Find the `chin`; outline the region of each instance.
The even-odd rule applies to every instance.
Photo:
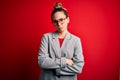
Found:
[[[56,29],[60,32],[62,32],[66,30],[64,27],[60,27]]]
[[[63,29],[58,29],[59,33],[60,32],[66,31]]]

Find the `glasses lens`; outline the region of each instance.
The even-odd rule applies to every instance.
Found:
[[[59,23],[63,23],[63,21],[67,18],[61,18],[58,20],[53,20],[53,23],[56,24],[59,22]]]
[[[61,18],[60,20],[59,18],[59,22],[63,22],[65,20]]]
[[[53,24],[54,22],[55,24],[59,22],[57,20],[53,20]]]

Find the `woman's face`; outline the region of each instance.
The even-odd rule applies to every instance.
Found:
[[[67,28],[69,21],[69,17],[65,17],[67,16],[61,11],[62,12],[56,12],[53,16],[53,23],[57,29],[58,31],[62,32],[66,30],[67,30]]]

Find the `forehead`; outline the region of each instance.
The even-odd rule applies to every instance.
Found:
[[[60,19],[61,18],[65,18],[66,17],[64,13],[65,12],[57,12],[53,15],[53,19],[56,20]]]

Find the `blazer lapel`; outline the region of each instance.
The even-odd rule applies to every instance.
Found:
[[[69,41],[71,38],[71,36],[69,32],[68,32],[65,37],[61,47],[61,54],[62,52],[61,56],[64,57],[66,56],[66,53],[63,52],[66,52],[69,42]]]
[[[66,46],[68,43],[71,37],[70,38],[70,33],[68,32],[65,37],[63,42],[61,48],[66,48]]]
[[[53,45],[52,46],[55,52],[55,54],[59,59],[61,56],[60,52],[61,54],[60,50],[60,46],[58,38],[58,36],[57,32],[53,32],[52,37],[52,41]]]
[[[63,54],[61,54],[61,51],[67,49],[67,44],[68,46],[69,41],[71,38],[71,36],[69,32],[67,33],[62,44],[61,48],[60,49],[59,39],[58,41],[58,36],[57,32],[54,32],[52,35],[52,41],[53,45],[52,46],[55,52],[55,54],[58,58],[65,57],[65,55]],[[63,53],[64,52],[62,52],[62,53]]]

